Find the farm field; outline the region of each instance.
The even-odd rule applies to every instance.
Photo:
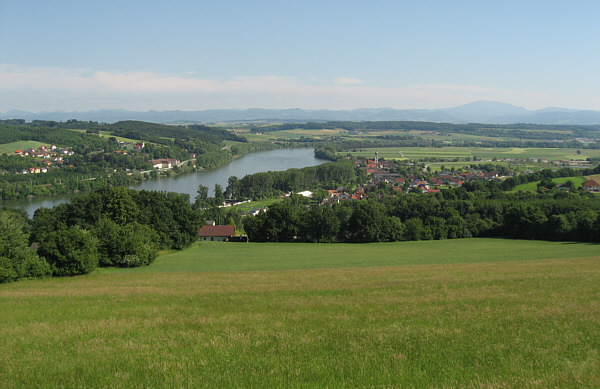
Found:
[[[160,256],[151,267],[132,269],[104,269],[85,276],[20,282],[0,286],[0,375],[4,387],[212,387],[557,387],[592,388],[600,386],[600,249],[591,244],[490,239],[458,240],[355,245],[261,244],[201,243],[183,251]]]
[[[481,159],[504,158],[526,159],[529,158],[541,158],[551,160],[581,160],[590,157],[600,157],[600,150],[592,149],[582,149],[581,154],[577,154],[577,149],[545,148],[491,148],[457,147],[427,148],[422,147],[395,147],[391,148],[376,148],[363,149],[359,151],[350,153],[355,156],[365,158],[367,157],[372,158],[376,150],[380,157],[392,159],[411,159],[444,158],[446,159],[476,157]]]
[[[42,145],[49,146],[49,144],[36,141],[19,141],[15,142],[0,144],[0,154],[6,154],[10,155],[14,154],[15,150],[19,150],[36,149]]]

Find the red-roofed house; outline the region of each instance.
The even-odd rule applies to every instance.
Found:
[[[591,179],[582,184],[582,186],[583,190],[594,193],[600,193],[600,184],[597,182]]]
[[[199,237],[204,241],[227,241],[234,236],[235,230],[235,226],[231,225],[205,225],[200,228]]]

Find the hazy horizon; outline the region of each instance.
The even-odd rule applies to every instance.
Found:
[[[423,3],[388,1],[363,2],[345,1],[283,3],[276,1],[258,2],[158,1],[136,2],[125,0],[117,2],[64,2],[0,1],[0,112],[15,110],[38,112],[119,109],[145,111],[232,109],[307,109],[350,110],[360,108],[445,109],[481,100],[501,102],[533,110],[551,107],[600,111],[600,89],[597,17],[600,13],[600,3],[592,1],[558,2],[509,1],[498,3],[432,1]]]

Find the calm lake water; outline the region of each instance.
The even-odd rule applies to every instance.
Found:
[[[207,171],[149,180],[127,186],[132,189],[186,193],[190,195],[190,199],[194,199],[199,185],[203,185],[209,188],[209,194],[214,194],[215,184],[220,184],[225,191],[229,177],[234,176],[241,178],[249,174],[270,171],[282,171],[292,168],[299,168],[324,164],[326,160],[315,158],[313,149],[281,149],[269,151],[251,153],[243,156],[222,167]],[[56,196],[16,200],[0,200],[0,207],[23,208],[31,217],[37,208],[44,207],[49,208],[68,201],[81,194],[76,193]]]

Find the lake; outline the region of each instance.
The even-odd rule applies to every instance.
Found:
[[[319,165],[328,162],[314,157],[314,149],[281,149],[247,154],[222,167],[205,171],[149,180],[127,186],[131,189],[185,193],[190,194],[190,199],[194,199],[199,185],[203,185],[209,188],[209,193],[213,196],[215,184],[220,184],[225,191],[229,177],[234,176],[241,178],[249,174],[270,171],[283,171],[293,168],[300,168]],[[0,200],[0,207],[17,208],[22,208],[31,216],[40,207],[50,208],[62,203],[67,202],[82,193],[74,193],[65,195],[15,200]]]

